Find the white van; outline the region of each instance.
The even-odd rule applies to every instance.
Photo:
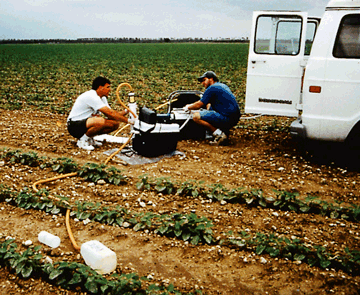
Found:
[[[306,12],[262,11],[254,12],[248,59],[245,113],[298,117],[291,125],[291,134],[305,138],[330,141],[360,140],[360,1],[342,0],[333,0],[328,3],[322,19],[308,17]]]

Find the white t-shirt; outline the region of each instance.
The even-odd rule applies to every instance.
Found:
[[[100,114],[99,109],[105,106],[110,107],[105,96],[101,98],[97,95],[96,91],[92,89],[82,94],[77,98],[67,119],[67,120],[71,119],[72,121],[76,121],[86,119],[92,116],[98,115]]]

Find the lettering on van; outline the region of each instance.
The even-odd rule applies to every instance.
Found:
[[[290,100],[285,100],[275,99],[263,98],[259,98],[259,102],[264,103],[269,103],[282,104],[286,104],[291,105],[292,103],[292,101]]]

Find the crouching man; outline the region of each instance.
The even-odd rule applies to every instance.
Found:
[[[197,79],[206,89],[201,99],[193,104],[185,105],[184,110],[200,110],[193,114],[193,121],[207,128],[211,132],[214,137],[213,143],[220,145],[224,145],[228,143],[229,130],[238,123],[241,113],[235,97],[227,85],[220,83],[218,78],[215,73],[209,70]],[[211,108],[202,110],[201,108],[207,108],[209,104]]]
[[[127,110],[121,111],[121,112],[111,109],[107,101],[107,98],[111,90],[110,81],[106,78],[102,77],[98,77],[93,80],[92,89],[82,94],[77,98],[67,119],[67,127],[70,134],[74,137],[78,139],[77,144],[78,147],[86,150],[93,150],[95,145],[101,145],[101,142],[98,142],[93,139],[94,136],[102,134],[107,134],[118,129],[119,127],[119,123],[122,122],[133,124],[133,120],[125,117]],[[102,114],[106,117],[104,118],[101,114]]]

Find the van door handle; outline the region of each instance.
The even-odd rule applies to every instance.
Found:
[[[266,63],[266,60],[251,60],[251,61],[253,64],[258,63]]]

